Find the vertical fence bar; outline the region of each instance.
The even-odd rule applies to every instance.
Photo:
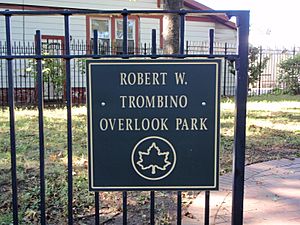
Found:
[[[51,84],[50,76],[48,76],[47,79],[47,88],[48,102],[50,102],[50,92],[51,94],[50,87],[50,82]]]
[[[122,13],[121,13],[123,17],[123,55],[127,55],[128,53],[128,42],[127,38],[128,28],[128,14],[127,9],[123,9]]]
[[[243,225],[243,209],[244,187],[245,154],[245,143],[246,133],[245,129],[246,123],[246,111],[248,76],[248,47],[249,25],[249,11],[244,11],[239,13],[237,19],[238,31],[239,43],[238,52],[239,56],[238,63],[238,69],[236,79],[236,84],[237,84],[235,96],[235,102],[236,106],[235,111],[235,123],[234,138],[233,161],[233,181],[232,208],[232,225]]]
[[[72,106],[72,98],[71,81],[70,60],[68,57],[70,55],[70,35],[69,18],[70,14],[66,12],[64,15],[64,19],[65,39],[65,55],[68,56],[65,58],[66,80],[66,89],[67,111],[67,130],[68,162],[68,224],[71,225],[73,224],[73,187],[72,166],[72,114],[71,110]]]
[[[123,9],[122,13],[121,13],[123,17],[123,55],[127,55],[128,53],[128,43],[127,38],[128,14],[127,9]],[[123,193],[123,224],[126,225],[127,223],[127,193],[125,190]]]
[[[224,72],[223,87],[223,96],[226,96],[226,86],[227,70],[227,59],[226,57],[227,53],[227,49],[228,47],[226,42],[225,45],[224,52],[225,50],[224,55],[225,53],[224,63]]]
[[[183,55],[184,53],[184,45],[185,29],[185,12],[181,11],[179,15],[180,15],[180,43],[179,54]]]
[[[156,29],[152,29],[151,38],[152,45],[151,48],[151,52],[152,56],[155,56],[157,52],[156,51],[157,46],[156,45]]]
[[[12,187],[12,193],[13,215],[13,224],[16,225],[18,224],[18,203],[17,182],[16,159],[16,150],[15,127],[15,122],[14,99],[14,79],[12,69],[13,71],[12,64],[12,58],[7,58],[8,81],[8,99],[9,111],[10,133],[11,158],[11,165]],[[11,14],[10,16],[8,9],[7,11],[6,11],[8,14],[5,15],[6,37],[6,49],[7,53],[6,53],[8,57],[12,55],[11,36]]]
[[[155,224],[155,193],[156,192],[152,191],[150,193],[150,224],[153,225]],[[156,40],[156,29],[152,29],[151,38],[151,44],[152,42],[151,49],[151,53],[152,57],[155,57],[156,55],[156,47],[157,49]]]
[[[98,225],[100,224],[100,217],[99,212],[100,208],[99,201],[99,192],[95,192],[95,224]],[[98,32],[99,31],[95,30],[93,32],[93,52],[94,56],[97,56],[98,54]]]
[[[21,96],[20,97],[20,101],[23,106],[23,88],[25,93],[26,93],[26,90],[23,86],[23,81],[22,83],[23,79],[23,76],[20,77],[20,82],[19,84]],[[21,70],[22,66],[22,59],[20,59],[18,60],[19,64],[19,70]],[[19,43],[19,50],[20,50],[19,54],[22,55],[21,47],[20,45],[20,41]],[[26,104],[26,100],[24,103]]]
[[[178,15],[180,15],[180,39],[179,54],[182,55],[184,54],[184,40],[185,22],[185,14],[186,13],[182,12]],[[182,195],[181,191],[178,191],[177,194],[177,225],[181,225],[182,221],[181,222],[182,218]]]
[[[15,105],[19,106],[18,93],[18,81],[17,70],[18,72],[17,65],[17,61],[16,58],[13,62],[12,60],[13,64],[13,69],[14,85],[14,101]],[[16,42],[14,41],[12,45],[12,54],[16,54],[17,53],[16,48]]]
[[[181,217],[182,211],[182,198],[181,191],[178,191],[177,194],[177,225],[181,225],[182,215]]]
[[[144,43],[144,55],[147,55],[147,43]]]
[[[44,105],[43,84],[42,63],[42,58],[41,60],[42,55],[41,44],[41,33],[39,29],[38,31],[37,29],[35,38],[36,40],[36,55],[41,58],[37,58],[36,63],[37,61],[37,81],[38,101],[39,123],[39,149],[40,171],[40,209],[41,213],[40,217],[42,225],[46,224],[45,207],[45,171],[44,173],[45,168],[44,137],[44,130],[43,111]]]
[[[186,41],[186,48],[185,49],[187,55],[189,51],[189,43],[190,42]]]
[[[99,212],[100,208],[99,199],[99,192],[95,192],[95,225],[99,225],[100,223],[100,217]]]
[[[205,191],[205,208],[204,215],[205,213],[204,220],[204,225],[209,225],[209,219],[210,221],[209,215],[210,217],[209,213],[210,205],[210,191]]]
[[[99,31],[95,30],[93,32],[93,53],[94,55],[98,55],[98,32]]]
[[[27,83],[28,75],[27,77],[27,72],[25,69],[24,74],[24,79],[25,77],[24,84],[27,89]],[[27,60],[25,58],[24,61],[24,68],[27,68],[27,64],[26,66],[27,62],[26,64]],[[24,54],[26,54],[26,49],[23,45],[24,49]],[[29,97],[31,94],[31,92],[29,88]],[[29,87],[30,89],[30,84]],[[31,105],[31,100],[30,103]],[[24,44],[25,46],[25,43]]]
[[[209,54],[211,58],[213,56],[214,48],[214,29],[210,29],[209,32]]]
[[[3,60],[0,60],[0,74],[1,80],[0,78],[1,86],[1,102],[2,110],[6,104],[5,105],[4,96],[5,91],[4,84],[5,83],[7,82],[4,82],[4,76],[5,76],[3,72]],[[2,44],[0,40],[0,55],[2,55]]]
[[[258,85],[259,85],[258,88],[258,95],[262,94],[261,93],[261,81],[262,71],[263,73],[262,68],[262,46],[260,46],[259,51],[259,70]]]
[[[155,225],[155,193],[156,192],[152,191],[150,193],[150,225]]]
[[[124,190],[122,194],[123,202],[123,225],[127,225],[127,192],[125,191]]]

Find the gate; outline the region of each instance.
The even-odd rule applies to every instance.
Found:
[[[72,135],[72,100],[71,77],[71,68],[70,59],[90,58],[94,59],[101,58],[117,58],[125,60],[131,58],[148,58],[152,59],[163,58],[221,58],[230,57],[230,59],[236,61],[237,69],[235,97],[235,128],[233,152],[232,221],[232,225],[239,225],[243,223],[244,168],[245,160],[245,134],[246,112],[247,86],[248,54],[249,16],[249,11],[225,11],[203,10],[182,10],[178,11],[156,10],[86,10],[42,11],[1,11],[0,15],[5,17],[6,41],[6,55],[1,55],[0,59],[6,59],[7,63],[8,79],[8,92],[10,136],[11,170],[12,192],[13,220],[14,225],[19,224],[18,207],[18,189],[17,168],[16,151],[17,153],[16,138],[15,107],[14,94],[13,59],[36,59],[38,109],[39,115],[38,119],[39,127],[39,146],[40,200],[39,204],[40,214],[40,224],[46,224],[45,173],[45,156],[43,104],[44,104],[43,87],[42,64],[42,59],[62,59],[65,61],[64,68],[66,75],[65,91],[67,112],[67,133],[68,203],[68,224],[74,224],[73,207],[73,180],[72,171],[73,167],[72,154],[73,150]],[[208,54],[188,54],[184,47],[185,15],[193,13],[204,15],[226,14],[237,18],[238,34],[238,39],[239,45],[237,54],[231,55],[214,54],[213,37],[213,31],[210,32],[210,45]],[[128,15],[147,14],[168,14],[173,13],[180,15],[180,50],[179,54],[157,54],[156,49],[155,31],[153,31],[152,38],[152,50],[151,54],[132,54],[127,50],[129,49],[127,35]],[[123,19],[123,38],[122,51],[118,51],[116,55],[99,54],[97,32],[94,32],[93,45],[93,51],[83,55],[70,54],[70,18],[74,15],[89,15],[92,14],[102,15],[117,14],[121,15]],[[61,15],[64,19],[64,51],[59,54],[42,55],[42,34],[38,29],[36,32],[36,37],[35,54],[13,54],[12,49],[11,22],[11,18],[15,16],[29,16],[32,15],[38,16],[49,15]],[[150,224],[155,224],[155,192],[150,190]],[[181,224],[182,205],[182,194],[179,190],[177,193],[177,224]],[[210,192],[206,190],[205,199],[205,219],[204,224],[209,224],[209,202]],[[99,192],[95,192],[95,224],[100,224],[99,211]],[[123,224],[127,224],[127,192],[123,189]]]

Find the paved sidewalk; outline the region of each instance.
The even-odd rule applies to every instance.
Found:
[[[244,224],[251,225],[300,225],[300,158],[293,160],[284,159],[265,162],[251,165],[246,167],[245,176],[245,190],[244,213]],[[224,176],[220,177],[220,191],[216,192],[211,192],[210,205],[210,224],[226,225],[231,223],[231,194],[232,176],[229,174]],[[188,210],[191,214],[193,218],[184,217],[183,224],[190,225],[203,224],[204,198],[204,193],[202,192],[191,205]]]

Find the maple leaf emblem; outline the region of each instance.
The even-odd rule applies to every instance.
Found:
[[[171,163],[172,162],[168,161],[169,152],[161,152],[160,148],[157,146],[155,142],[153,142],[146,152],[139,151],[138,153],[139,155],[139,160],[137,163],[141,168],[143,170],[151,169],[151,173],[156,175],[157,169],[162,170],[164,171]]]

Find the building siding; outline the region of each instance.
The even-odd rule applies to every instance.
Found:
[[[227,29],[229,28],[221,24],[217,23],[215,25],[215,40],[216,42],[220,42],[224,43],[226,42],[232,44],[236,44],[237,42],[237,34],[236,30],[232,29]]]
[[[138,0],[134,1],[114,0],[110,1],[80,0],[5,0],[0,3],[34,6],[87,9],[105,10],[112,9],[120,10],[124,8],[131,9],[157,9],[157,0]],[[64,36],[64,21],[62,16],[12,16],[12,36],[13,44],[24,43],[33,43],[36,30],[41,30],[42,35],[49,35]],[[186,20],[185,27],[185,40],[200,45],[209,41],[209,29],[215,29],[215,42],[236,44],[237,33],[235,29],[232,29],[215,21],[194,21]],[[156,29],[156,39],[158,48],[162,47],[161,35],[162,31],[161,19],[157,16],[150,17],[148,15],[144,17],[140,15],[137,20],[139,22],[137,28],[139,43],[136,47],[143,48],[146,42],[148,53],[151,45],[151,33],[152,29]],[[90,20],[85,16],[70,16],[70,32],[73,42],[88,44],[87,38],[91,37],[89,27],[91,26],[86,22]],[[16,87],[22,87],[25,81],[24,74],[20,68],[15,71],[17,83]],[[79,78],[72,75],[72,87],[85,87],[85,80],[84,76]],[[79,72],[75,65],[80,61],[71,60],[72,73],[75,74]],[[36,87],[34,79],[27,79],[27,87],[32,88]],[[5,31],[5,19],[3,15],[0,19],[0,30]],[[2,75],[1,88],[7,88],[7,77]],[[0,43],[2,46],[5,42],[5,32],[0,32]],[[15,67],[26,67],[26,61],[21,59]],[[5,66],[0,67],[1,74],[6,74]],[[6,10],[6,7],[2,7],[0,10]],[[5,65],[5,59],[0,63]],[[116,34],[111,34],[111,39],[115,39],[112,37]],[[206,18],[212,20],[210,17],[203,17]],[[11,10],[17,10],[12,7]]]
[[[146,43],[148,47],[150,43],[151,45],[151,37],[152,29],[156,29],[156,42],[158,47],[159,47],[160,39],[160,32],[161,34],[160,25],[160,19],[158,18],[140,18],[140,44],[142,45]]]
[[[24,17],[20,16],[16,16],[11,18],[12,34],[12,41],[23,41],[27,42],[29,41],[33,41],[36,30],[41,30],[42,35],[53,35],[64,36],[64,20],[62,16],[30,16]],[[85,32],[86,26],[85,16],[72,16],[70,19],[70,31],[72,38],[86,41],[86,36]],[[4,17],[0,17],[0,29],[5,31],[5,26]],[[0,40],[4,40],[5,36],[4,37],[5,33],[1,33],[4,34],[0,36]]]
[[[209,39],[209,30],[211,29],[215,29],[215,23],[209,22],[191,21],[186,21],[185,32],[185,40],[190,41],[200,41],[207,42]]]
[[[157,1],[155,0],[140,0],[136,1],[112,0],[108,1],[100,0],[97,1],[93,0],[41,0],[5,0],[3,3],[13,4],[42,6],[51,7],[64,7],[68,8],[91,9],[95,9],[99,10],[104,9],[117,9],[119,10],[124,8],[131,9],[157,9]]]

